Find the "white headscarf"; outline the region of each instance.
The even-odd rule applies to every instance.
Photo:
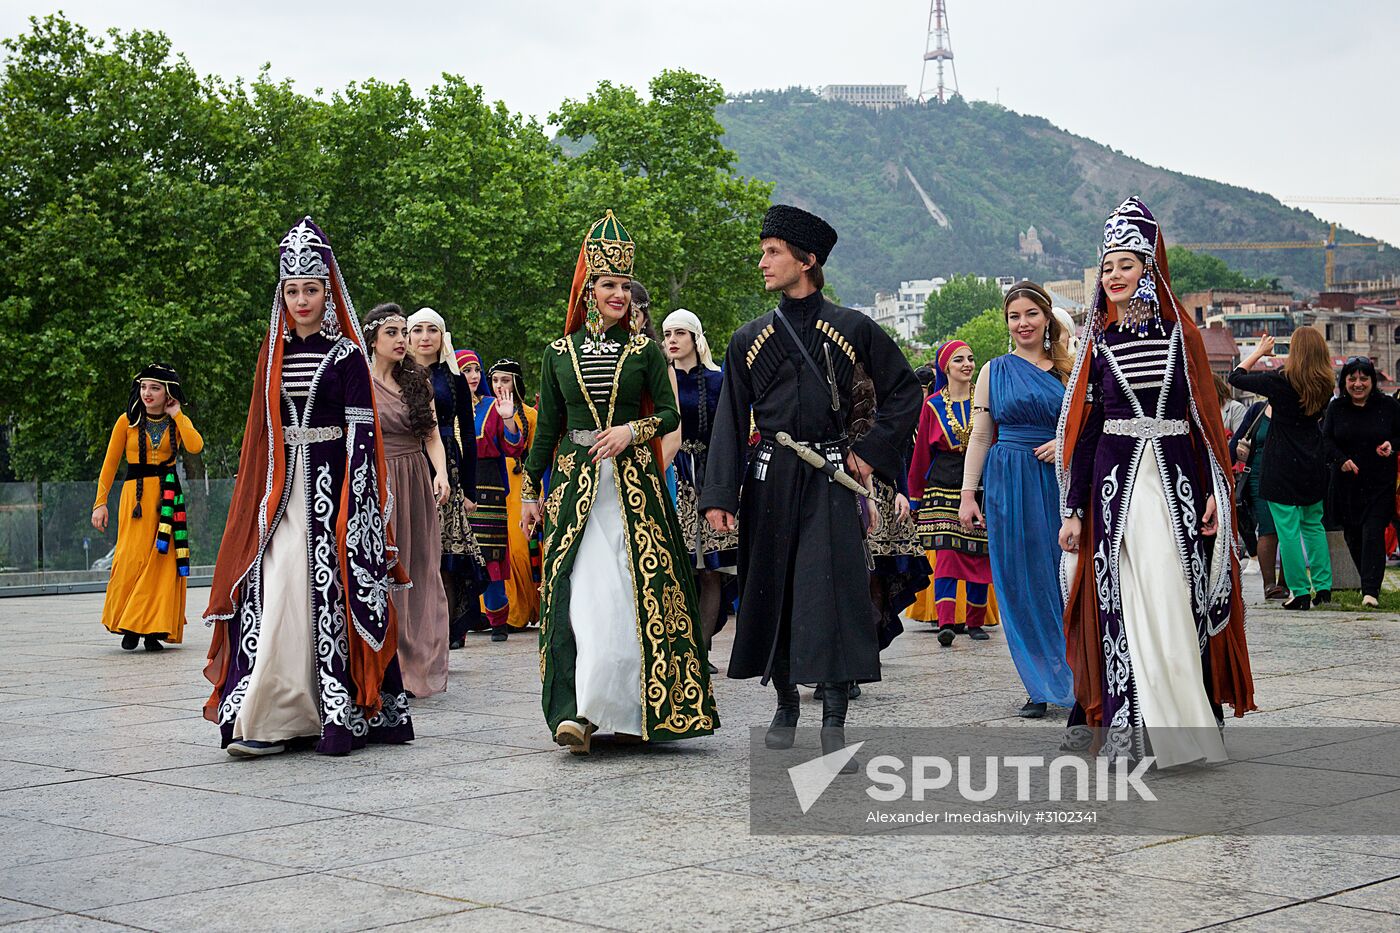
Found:
[[[677,328],[686,330],[693,334],[698,360],[709,370],[717,371],[721,368],[714,363],[709,345],[705,338],[700,320],[695,314],[685,309],[677,309],[669,314],[663,321],[662,329],[663,335],[665,330]]]
[[[1052,308],[1052,313],[1058,322],[1065,338],[1066,346],[1072,357],[1076,355],[1078,346],[1078,340],[1076,336],[1076,328],[1072,316],[1064,309],[1057,306]]]
[[[441,334],[441,342],[438,361],[446,364],[451,372],[455,375],[460,374],[460,370],[453,347],[450,334],[441,315],[433,309],[424,306],[407,318],[407,329],[411,332],[414,326],[421,323],[433,324],[438,328]]]

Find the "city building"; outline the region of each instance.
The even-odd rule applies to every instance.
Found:
[[[1185,310],[1192,314],[1196,324],[1204,326],[1210,318],[1228,314],[1238,315],[1244,306],[1251,306],[1263,313],[1274,313],[1273,309],[1292,310],[1296,305],[1292,293],[1284,291],[1221,290],[1216,289],[1178,294],[1178,299]]]
[[[1045,281],[1042,286],[1055,298],[1062,300],[1065,304],[1056,303],[1072,312],[1077,321],[1093,292],[1086,293],[1085,283],[1081,280],[1075,279]]]
[[[930,295],[937,292],[947,281],[941,277],[930,279],[914,280],[901,282],[898,290],[894,292],[877,292],[873,317],[876,323],[891,330],[905,340],[915,341],[922,330],[927,301]]]
[[[871,109],[881,110],[904,106],[912,103],[905,85],[859,84],[835,84],[823,86],[819,95],[825,100],[843,102]]]
[[[1378,370],[1382,386],[1393,386],[1400,354],[1400,307],[1357,303],[1356,292],[1321,292],[1315,305],[1298,311],[1295,318],[1297,326],[1310,326],[1321,331],[1332,353],[1334,366],[1339,367],[1350,357],[1361,356],[1371,359]]]

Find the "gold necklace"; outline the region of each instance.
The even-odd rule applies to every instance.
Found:
[[[966,448],[972,429],[971,403],[972,399],[971,393],[966,401],[969,407],[968,416],[965,422],[959,419],[955,409],[956,403],[952,401],[946,386],[941,392],[948,420],[960,447]]]

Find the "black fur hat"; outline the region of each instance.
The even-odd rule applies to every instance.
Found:
[[[791,245],[814,255],[818,263],[824,266],[838,238],[836,231],[822,218],[794,206],[780,204],[771,206],[764,216],[759,239],[772,237],[782,239]]]

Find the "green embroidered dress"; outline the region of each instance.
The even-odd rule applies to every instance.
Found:
[[[647,441],[674,430],[680,422],[663,352],[654,342],[619,325],[594,339],[585,328],[553,342],[544,355],[537,432],[526,463],[525,498],[537,498],[546,469],[551,471],[545,500],[540,649],[543,707],[551,732],[564,720],[586,719],[602,731],[633,732],[652,742],[707,735],[719,726],[710,683],[707,657],[698,622],[698,602],[683,537],[660,467]],[[612,425],[630,425],[635,440],[615,458],[594,465],[588,452],[596,432]],[[641,403],[649,394],[654,412],[644,417]]]

